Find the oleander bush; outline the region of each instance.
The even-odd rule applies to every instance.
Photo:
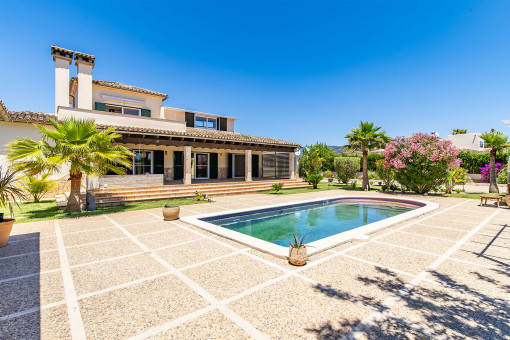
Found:
[[[445,181],[451,169],[459,168],[461,161],[458,157],[460,150],[452,145],[451,141],[440,139],[435,136],[422,133],[418,133],[409,138],[398,137],[387,145],[385,149],[385,163],[395,169],[395,179],[402,185],[413,191],[421,194],[426,193],[435,188]]]

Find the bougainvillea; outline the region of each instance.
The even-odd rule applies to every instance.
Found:
[[[481,173],[481,181],[485,183],[489,183],[490,181],[490,162],[488,163],[486,163],[484,167],[480,167]],[[501,163],[495,163],[495,168],[496,176],[500,175],[499,174],[503,169],[503,164]]]
[[[452,145],[451,141],[440,139],[438,137],[422,133],[418,133],[410,137],[398,137],[387,145],[385,149],[385,163],[395,169],[395,179],[401,184],[418,193],[425,193],[444,182],[449,171],[460,166],[461,160],[457,157],[461,150]]]

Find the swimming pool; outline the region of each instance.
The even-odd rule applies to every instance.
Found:
[[[420,215],[437,207],[434,203],[403,199],[389,199],[377,197],[336,197],[298,202],[291,204],[271,206],[260,208],[239,210],[226,213],[211,214],[185,218],[183,220],[205,229],[255,248],[283,257],[288,255],[288,242],[285,237],[290,238],[295,230],[300,236],[312,229],[308,239],[309,253],[321,251],[352,238],[359,237],[386,226]]]

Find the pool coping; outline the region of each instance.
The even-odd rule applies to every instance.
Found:
[[[315,241],[307,244],[308,251],[308,255],[313,255],[354,239],[369,240],[367,235],[376,231],[419,216],[437,209],[439,205],[433,202],[414,199],[400,198],[389,198],[377,196],[360,196],[337,195],[328,197],[290,202],[263,206],[210,213],[191,216],[181,218],[182,221],[215,234],[237,242],[247,246],[273,255],[282,258],[288,258],[289,248],[266,241],[247,235],[201,220],[205,218],[256,211],[258,210],[275,208],[305,203],[310,203],[338,199],[368,200],[381,201],[395,201],[405,203],[419,204],[423,206],[416,209],[372,223]]]

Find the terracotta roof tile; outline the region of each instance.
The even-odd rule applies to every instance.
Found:
[[[101,128],[108,128],[112,127],[119,132],[139,132],[151,134],[159,134],[164,135],[197,138],[251,143],[260,144],[294,147],[299,147],[299,144],[272,138],[260,137],[247,135],[234,132],[213,130],[194,128],[186,128],[186,131],[176,131],[161,129],[144,128],[128,126],[119,126],[99,124],[97,125]],[[50,119],[58,120],[57,116],[52,114],[28,111],[8,111],[11,121],[18,122],[48,124]]]

